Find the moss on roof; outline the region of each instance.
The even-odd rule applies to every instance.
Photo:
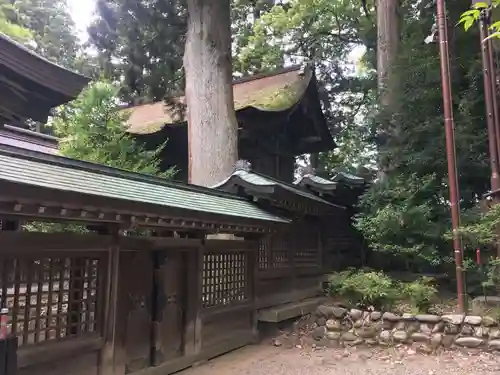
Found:
[[[312,70],[308,68],[303,71],[297,70],[283,74],[283,78],[278,79],[271,83],[262,87],[258,88],[247,86],[247,82],[255,82],[255,80],[242,83],[235,84],[234,106],[236,111],[242,110],[246,108],[255,108],[262,111],[275,111],[275,112],[287,110],[299,102],[303,96],[312,78]],[[130,116],[128,122],[130,126],[129,132],[137,134],[150,134],[159,131],[167,124],[181,123],[187,121],[184,116],[176,116],[161,102],[157,103],[147,104],[128,109]],[[181,102],[185,101],[184,96],[177,99]]]

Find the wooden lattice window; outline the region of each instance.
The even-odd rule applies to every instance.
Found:
[[[291,249],[290,242],[282,236],[276,236],[272,242],[272,269],[279,269],[286,268],[290,266],[290,253]]]
[[[250,281],[247,274],[248,262],[248,255],[244,252],[237,252],[219,253],[211,252],[204,254],[203,262],[202,306],[206,308],[232,305],[246,301],[249,297],[249,287]]]
[[[8,331],[17,336],[19,345],[23,346],[73,337],[78,337],[86,334],[99,332],[100,319],[98,293],[102,279],[102,275],[100,271],[101,260],[97,257],[86,256],[64,257],[20,258],[14,257],[0,258],[1,275],[0,282],[0,303],[2,308],[6,307],[9,311]]]
[[[295,262],[296,267],[302,267],[319,266],[319,243],[318,232],[313,229],[308,230],[300,232],[296,234],[296,239]]]
[[[271,239],[268,235],[267,237],[261,239],[259,243],[258,263],[260,271],[261,270],[266,270],[270,268],[270,266],[269,262],[271,254],[272,248],[272,243]]]

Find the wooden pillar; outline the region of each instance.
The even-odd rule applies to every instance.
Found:
[[[120,308],[118,305],[120,301],[119,294],[120,259],[119,232],[118,228],[114,228],[112,232],[113,238],[113,242],[108,254],[106,285],[104,299],[104,316],[103,333],[104,345],[101,351],[99,371],[99,375],[123,375],[125,372],[125,354],[123,344],[119,338],[119,332],[125,330],[121,325],[121,320],[119,316]]]
[[[195,355],[200,353],[202,348],[202,298],[203,270],[203,262],[205,243],[203,239],[201,246],[195,251],[189,252],[188,256],[187,273],[188,277],[187,284],[186,316],[185,337],[184,344],[185,342],[184,351],[186,356]]]
[[[257,287],[257,283],[259,272],[259,260],[258,262],[260,241],[266,237],[261,237],[247,236],[244,240],[251,241],[255,244],[254,249],[253,247],[251,252],[247,252],[247,257],[248,262],[247,273],[249,280],[249,297],[252,302],[251,322],[252,326],[252,333],[254,342],[257,343],[259,338],[258,327],[258,310]]]

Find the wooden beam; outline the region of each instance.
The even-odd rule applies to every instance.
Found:
[[[113,234],[113,242],[109,249],[108,265],[107,272],[106,292],[104,301],[105,305],[103,332],[104,344],[100,354],[100,358],[99,375],[123,375],[125,372],[125,359],[124,348],[120,346],[119,334],[119,330],[123,328],[119,324],[119,320],[118,316],[119,312],[119,294],[120,258],[119,235],[118,229],[114,229]]]
[[[109,236],[94,235],[92,234],[82,235],[70,233],[43,233],[31,232],[9,231],[0,231],[0,254],[14,254],[18,255],[38,252],[75,251],[97,251],[102,252],[107,251],[113,239]]]
[[[108,224],[119,223],[124,230],[136,227],[147,228],[165,228],[194,231],[240,233],[263,233],[275,231],[275,224],[270,226],[226,223],[198,218],[192,219],[177,217],[167,217],[141,213],[135,214],[130,214],[130,209],[126,210],[126,206],[113,212],[109,208],[105,210],[92,206],[85,206],[80,208],[74,204],[70,207],[60,203],[41,203],[25,200],[15,200],[0,196],[0,216],[7,217],[21,217],[27,220],[66,221],[76,223],[99,223]],[[37,196],[33,190],[33,196]]]
[[[204,241],[202,241],[196,252],[190,252],[188,255],[187,276],[188,278],[187,283],[186,316],[186,324],[184,338],[184,351],[186,356],[194,356],[200,353],[202,348],[202,293],[203,273]]]

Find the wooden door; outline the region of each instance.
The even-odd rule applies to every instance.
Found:
[[[126,310],[119,313],[124,314],[126,320],[125,325],[125,343],[126,365],[126,373],[131,373],[150,366],[151,362],[151,340],[152,308],[151,297],[153,289],[153,261],[150,252],[123,252],[121,256],[122,265],[120,277],[122,288],[122,299],[125,303],[122,307]]]
[[[187,289],[186,288],[186,258],[185,254],[179,251],[172,251],[160,251],[156,253],[155,288],[155,300],[154,333],[153,364],[157,365],[182,356],[183,354],[184,342],[183,338],[185,325],[185,305]]]

